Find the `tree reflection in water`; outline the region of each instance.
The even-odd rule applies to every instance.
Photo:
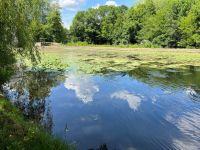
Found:
[[[46,104],[46,99],[51,93],[51,89],[56,86],[63,82],[65,79],[64,75],[60,72],[55,72],[35,71],[31,71],[23,73],[23,75],[18,78],[13,78],[4,88],[6,95],[8,95],[9,99],[13,100],[13,101],[23,113],[25,117],[37,123],[39,123],[43,125],[49,132],[51,132],[52,124],[52,117],[49,106],[50,105]]]
[[[155,86],[159,86],[165,88],[165,87],[169,87],[174,89],[183,88],[185,89],[187,95],[191,97],[191,99],[195,100],[199,100],[200,96],[200,68],[192,66],[189,66],[188,69],[155,69],[154,67],[154,69],[146,67],[140,67],[128,72],[128,74],[129,76],[148,84],[148,85]]]
[[[88,149],[89,150],[108,150],[107,145],[105,144],[103,144],[99,146],[100,147],[96,149],[92,148]]]

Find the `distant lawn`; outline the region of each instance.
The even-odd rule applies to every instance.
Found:
[[[51,47],[47,47],[42,50],[47,56],[57,56],[61,58],[63,62],[68,63],[66,64],[77,66],[79,70],[85,73],[92,73],[113,72],[111,71],[118,72],[129,71],[139,67],[144,67],[164,69],[173,68],[180,69],[186,69],[192,66],[200,66],[200,49],[174,49],[152,48],[127,48],[99,46],[53,46]]]
[[[29,121],[25,120],[19,110],[13,106],[10,102],[0,97],[0,149],[3,150],[55,150],[68,150],[72,149],[71,147],[66,144],[52,137],[35,124]]]

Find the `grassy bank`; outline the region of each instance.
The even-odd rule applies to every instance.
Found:
[[[57,47],[47,47],[43,49],[44,53],[50,56],[57,56],[61,58],[63,62],[68,64],[77,66],[79,69],[85,73],[102,73],[116,71],[118,72],[129,71],[139,67],[160,68],[160,69],[175,68],[179,68],[183,69],[192,66],[200,66],[200,49],[172,49],[150,48],[123,48],[115,47],[83,46],[59,46]]]
[[[10,102],[6,100],[2,97],[0,97],[0,149],[3,150],[55,150],[67,150],[72,149],[71,147],[64,143],[52,137],[48,134],[42,129],[33,123],[24,119],[22,115],[18,109],[13,106]]]
[[[81,46],[96,47],[108,47],[123,48],[160,48],[160,46],[150,43],[140,44],[133,44],[123,45],[125,44],[119,45],[111,45],[107,44],[106,46],[106,44],[98,45],[93,44],[89,44],[86,42],[78,42],[74,43],[67,43],[66,46],[74,46],[72,47],[77,46]]]

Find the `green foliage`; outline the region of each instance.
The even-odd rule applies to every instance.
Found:
[[[154,45],[158,45],[162,47],[168,47],[172,48],[181,47],[194,47],[198,48],[200,40],[200,25],[199,21],[200,15],[199,11],[200,9],[199,0],[144,0],[129,9],[124,6],[113,7],[115,6],[102,6],[97,9],[89,9],[85,11],[78,12],[73,21],[70,31],[71,38],[73,42],[81,41],[82,42],[86,42],[90,44],[114,44],[118,45],[125,44],[132,44],[151,43]]]
[[[85,40],[85,24],[84,26],[85,18],[85,13],[82,11],[81,11],[77,13],[73,21],[73,23],[71,27],[70,31],[73,36],[72,37],[72,41],[77,42],[77,41],[81,41],[81,42]]]
[[[130,8],[130,9],[127,14],[127,18],[125,23],[126,31],[129,37],[129,42],[132,43],[136,43],[138,42],[138,38],[137,37],[138,33],[143,27],[143,22],[152,15],[156,14],[155,13],[155,7],[152,0],[148,1],[145,1],[145,3],[142,3],[138,5],[135,7]]]
[[[54,72],[61,71],[65,71],[68,66],[67,64],[63,63],[61,59],[59,57],[47,55],[41,55],[41,61],[36,64],[32,64],[31,62],[26,62],[27,67],[31,67],[31,70],[36,70],[49,71]]]
[[[62,24],[59,10],[57,6],[50,6],[50,0],[15,0],[13,3],[13,0],[0,0],[0,86],[6,81],[7,81],[14,71],[14,65],[13,65],[16,61],[16,56],[20,54],[23,58],[26,57],[33,62],[38,61],[39,53],[35,47],[35,42],[38,41],[41,37],[45,38],[49,41],[62,42],[66,42],[67,38],[67,30],[63,28]]]
[[[64,41],[65,35],[64,28],[63,28],[60,14],[59,9],[55,8],[51,11],[50,11],[47,17],[47,29],[49,32],[50,37],[51,35],[51,41],[54,41],[59,43]]]
[[[186,17],[181,18],[180,24],[180,28],[182,36],[182,38],[179,43],[180,46],[183,47],[200,47],[200,8],[200,1],[196,1],[195,4],[196,5],[193,5],[190,11]]]
[[[123,6],[119,7],[109,6],[111,7],[107,7],[103,6],[107,9],[105,17],[104,16],[102,20],[101,33],[102,37],[104,38],[107,44],[115,44],[122,43],[123,39],[120,39],[123,37],[119,35],[122,34],[123,30],[122,31],[123,26],[122,21],[123,23],[123,17],[125,14],[127,10],[127,7]],[[119,36],[121,37],[118,37]]]
[[[190,8],[191,1],[179,0],[181,1],[173,0],[169,0],[162,3],[165,7],[158,7],[155,15],[151,16],[147,19],[144,22],[144,26],[139,33],[139,38],[152,41],[155,44],[161,45],[163,47],[178,47],[178,41],[180,41],[181,36],[180,34],[179,23],[180,18],[188,12]]]
[[[79,41],[77,42],[70,42],[65,45],[70,46],[91,46],[93,44],[88,44],[87,42],[83,42]]]
[[[67,150],[72,149],[71,147],[66,144],[59,141],[59,140],[55,139],[48,134],[41,128],[35,125],[33,122],[25,121],[22,115],[19,110],[14,107],[9,101],[7,101],[0,97],[0,149],[5,150],[3,149],[18,150],[26,149],[35,150],[39,149],[48,150],[56,150],[54,149],[61,150]]]
[[[72,38],[71,38],[73,42],[81,41],[82,42],[86,42],[90,44],[112,44],[116,43],[119,34],[121,33],[120,26],[121,20],[119,18],[123,16],[127,9],[127,7],[123,6],[118,7],[110,6],[102,6],[97,9],[89,9],[85,11],[78,12],[73,21],[70,31]]]
[[[37,50],[34,47],[34,31],[33,33],[34,28],[33,24],[34,24],[40,21],[40,9],[34,9],[32,8],[39,7],[40,7],[42,1],[36,0],[26,1],[28,0],[17,0],[13,2],[13,0],[0,0],[0,72],[1,84],[7,80],[10,76],[13,71],[14,66],[13,65],[16,61],[15,57],[18,53],[19,54],[24,57],[27,57],[33,61],[35,61],[38,54]]]
[[[59,7],[56,5],[48,6],[48,2],[46,6],[47,7],[49,8],[45,11],[47,12],[44,16],[43,14],[43,18],[39,23],[37,22],[33,24],[34,28],[34,33],[35,41],[40,41],[40,38],[44,38],[49,42],[54,42],[63,43],[67,42],[67,34],[68,30],[63,27],[60,12]]]
[[[14,72],[14,70],[12,66],[8,66],[4,67],[0,67],[0,92],[1,90],[1,85],[3,85],[5,81],[8,81],[13,74]]]
[[[86,42],[77,42],[73,43],[73,42],[65,44],[68,46],[73,46],[73,47],[77,46],[77,47],[81,46],[96,47],[104,47],[119,48],[160,48],[160,46],[152,43],[148,41],[144,41],[140,44],[121,44],[117,45],[116,44],[114,45],[107,44],[107,45],[100,44],[102,45],[89,44]]]

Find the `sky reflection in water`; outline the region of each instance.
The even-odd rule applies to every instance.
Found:
[[[140,105],[141,101],[141,98],[132,94],[127,91],[117,91],[119,92],[114,92],[111,96],[111,98],[122,99],[120,100],[125,100],[127,101],[130,108],[134,110],[137,110]]]
[[[99,90],[98,86],[94,84],[92,80],[91,80],[89,76],[85,75],[81,75],[69,74],[67,78],[66,79],[64,84],[67,89],[70,90],[74,90],[76,94],[77,98],[78,98],[84,103],[92,102],[93,101],[93,97],[95,93],[99,92]]]
[[[32,88],[36,89],[33,85],[27,84],[27,80],[22,87],[26,87],[26,92],[29,92],[28,96],[32,95],[30,100],[36,102],[41,99],[45,99],[45,103],[39,104],[45,106],[40,108],[45,110],[37,114],[38,111],[33,111],[37,102],[32,105],[26,104],[24,108],[29,109],[28,113],[34,112],[35,115],[41,116],[41,122],[45,121],[51,132],[55,135],[69,142],[77,145],[78,149],[82,150],[92,148],[96,149],[101,145],[106,144],[107,149],[128,150],[137,149],[141,150],[170,149],[176,149],[197,150],[200,146],[200,92],[200,81],[199,83],[200,72],[193,71],[181,72],[166,70],[165,71],[138,68],[140,69],[123,74],[97,75],[90,75],[78,74],[75,72],[69,72],[63,77],[55,77],[48,79],[48,84],[42,83],[40,89],[46,92],[35,97]],[[41,80],[41,76],[34,77],[34,80]],[[20,95],[16,98],[12,97],[14,99],[20,99]],[[39,82],[30,82],[34,84]],[[20,90],[15,90],[16,93]],[[20,103],[20,100],[15,100]],[[53,82],[55,78],[56,83]],[[47,87],[44,85],[50,85]]]

